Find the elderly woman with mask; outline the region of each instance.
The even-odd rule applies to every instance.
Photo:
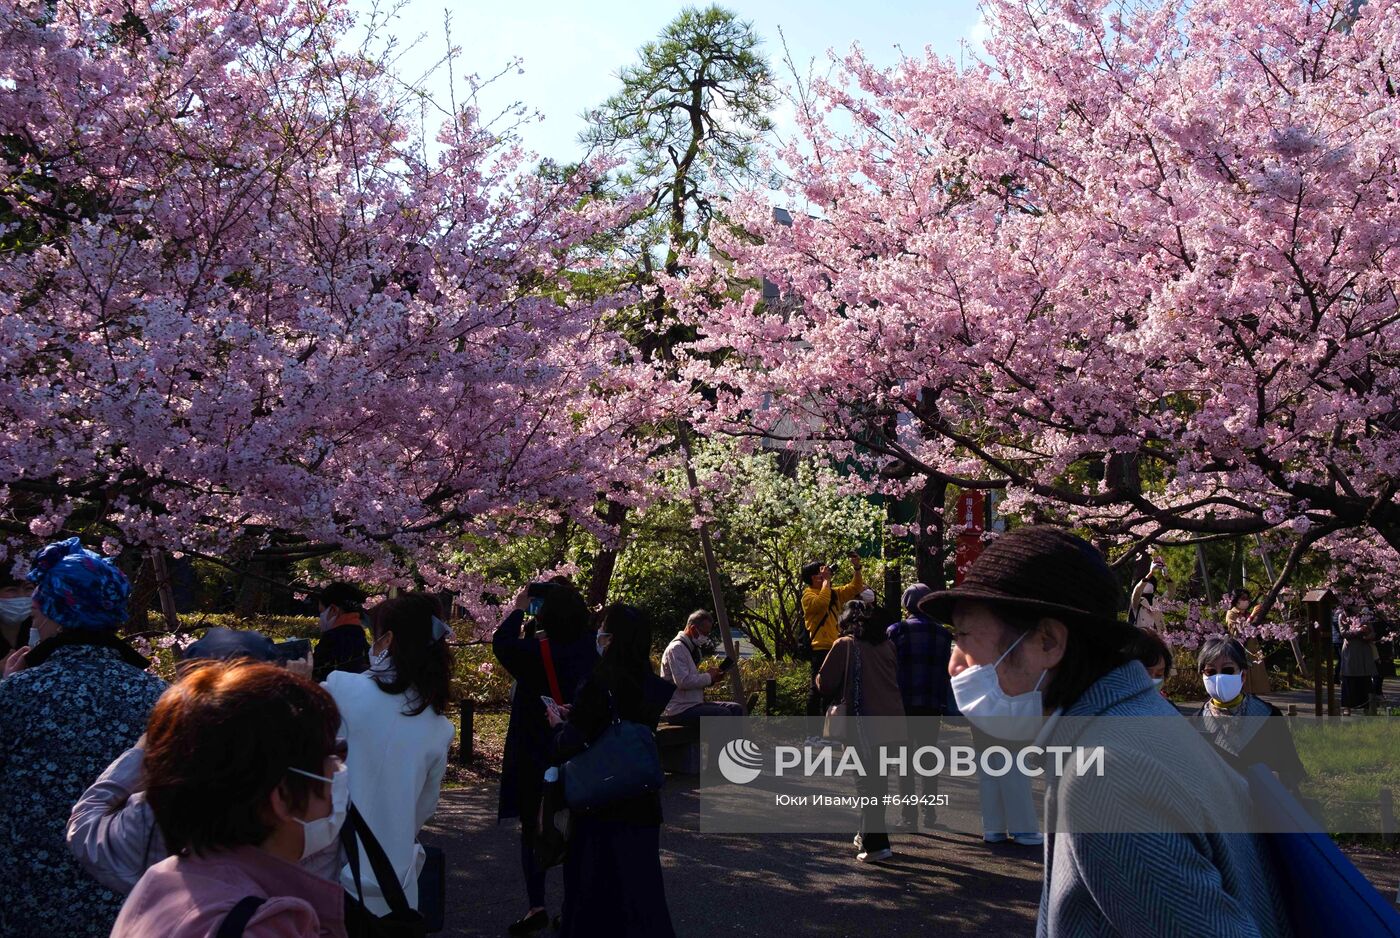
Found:
[[[956,647],[949,667],[959,711],[976,727],[994,737],[1043,747],[1103,744],[1102,773],[1047,772],[1045,868],[1037,935],[1270,936],[1290,934],[1285,905],[1263,840],[1253,835],[1232,833],[1247,807],[1247,788],[1154,687],[1141,663],[1130,656],[1135,634],[1118,619],[1119,591],[1115,576],[1097,550],[1082,539],[1050,526],[1029,526],[1004,534],[991,543],[958,588],[933,594],[921,605],[934,619],[953,622]],[[1079,718],[1133,717],[1129,721]]]
[[[0,685],[0,790],[7,792],[7,810],[0,815],[0,881],[7,884],[5,903],[0,904],[0,936],[107,936],[121,906],[121,895],[92,881],[65,847],[65,832],[70,810],[90,783],[141,735],[148,714],[164,689],[164,682],[146,671],[148,662],[116,635],[126,620],[130,585],[112,561],[86,548],[75,538],[47,546],[35,556],[27,577],[33,585],[32,615],[39,643],[7,660],[6,671],[14,671]]]
[[[1244,646],[1234,638],[1208,639],[1198,652],[1198,668],[1208,699],[1194,719],[1197,726],[1225,760],[1242,773],[1254,764],[1265,763],[1275,772],[1284,786],[1295,793],[1306,774],[1280,710],[1262,699],[1244,691],[1244,678],[1249,666],[1249,656]]]

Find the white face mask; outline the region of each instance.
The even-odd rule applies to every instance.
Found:
[[[303,860],[335,843],[345,820],[349,802],[348,771],[343,762],[338,765],[333,777],[329,778],[292,768],[288,771],[310,778],[331,784],[331,812],[325,817],[309,821],[298,819],[304,830]]]
[[[28,596],[21,596],[12,598],[0,599],[0,620],[10,624],[17,624],[30,616],[32,608],[32,598]]]
[[[967,668],[950,679],[958,710],[977,728],[999,739],[1014,741],[1034,740],[1044,721],[1042,697],[1039,688],[1047,672],[1043,671],[1033,691],[1015,696],[1007,695],[1000,684],[996,669],[1030,632],[1025,632],[991,665],[978,665]]]
[[[372,649],[369,657],[370,671],[380,673],[388,671],[392,669],[392,663],[388,646],[386,645],[382,651],[375,651]]]
[[[1160,690],[1164,683],[1165,678],[1152,678],[1152,682],[1155,689]]]
[[[1242,690],[1244,678],[1244,674],[1215,674],[1203,677],[1204,688],[1214,700],[1224,703],[1232,701],[1239,696]]]
[[[595,640],[595,646],[598,656],[602,657],[605,653],[610,641],[610,636],[601,630],[596,633]]]

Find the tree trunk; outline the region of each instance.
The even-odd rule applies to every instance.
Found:
[[[885,523],[882,533],[881,542],[883,565],[883,608],[887,614],[895,616],[900,615],[900,603],[903,587],[901,578],[903,557],[905,553],[904,544],[889,532],[889,525],[895,522],[896,501],[887,495],[882,497],[885,507]]]
[[[947,551],[944,511],[948,486],[947,482],[940,479],[930,479],[921,490],[916,518],[918,529],[915,535],[915,564],[918,581],[936,591],[946,588],[945,570]]]
[[[606,512],[604,516],[608,525],[619,530],[619,548],[602,548],[593,563],[586,599],[590,607],[595,608],[606,605],[609,593],[611,579],[615,570],[620,548],[621,527],[626,519],[627,507],[608,499]]]
[[[1231,556],[1228,569],[1229,573],[1227,584],[1227,589],[1243,589],[1245,585],[1243,540],[1239,537],[1232,539]]]
[[[157,593],[167,630],[173,634],[178,630],[180,623],[168,566],[164,552],[159,549],[152,549],[149,554],[149,561],[156,578]]]
[[[234,610],[235,615],[241,618],[251,618],[261,613],[264,609],[268,585],[264,577],[266,562],[256,559],[249,559],[239,587]]]
[[[125,629],[130,632],[142,632],[150,629],[149,619],[150,603],[156,589],[156,578],[148,558],[143,557],[136,569],[133,580],[128,621]]]

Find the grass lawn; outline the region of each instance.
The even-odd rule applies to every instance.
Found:
[[[1326,827],[1339,834],[1368,833],[1365,841],[1380,843],[1374,834],[1381,830],[1379,799],[1382,788],[1400,794],[1400,720],[1385,716],[1360,716],[1334,722],[1309,719],[1292,720],[1292,733],[1300,756],[1310,776],[1303,785],[1303,792],[1323,804]]]

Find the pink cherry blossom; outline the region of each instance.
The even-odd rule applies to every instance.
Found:
[[[1303,554],[1348,531],[1400,550],[1400,327],[1400,104],[1394,89],[1400,52],[1400,1],[1206,0],[1107,5],[1091,0],[987,0],[988,54],[963,66],[930,53],[879,69],[856,50],[798,103],[799,138],[780,154],[791,226],[774,220],[768,191],[734,192],[729,203],[734,228],[716,232],[717,249],[664,286],[699,332],[685,376],[719,390],[703,421],[709,431],[795,443],[862,466],[870,488],[901,495],[924,480],[1005,485],[1002,513],[1054,519],[1088,528],[1112,546],[1184,543],[1197,536],[1282,531]],[[878,472],[893,463],[913,473],[903,478]],[[777,286],[764,301],[760,279]]]
[[[606,160],[592,158],[565,180],[530,171],[516,141],[492,134],[469,106],[448,117],[432,154],[416,139],[419,104],[372,51],[349,48],[352,13],[343,0],[0,2],[0,330],[0,505],[36,539],[55,537],[67,524],[105,533],[113,543],[210,554],[270,546],[314,555],[338,548],[362,558],[361,573],[387,583],[411,573],[434,588],[468,588],[449,558],[463,531],[487,534],[552,511],[597,524],[593,508],[602,493],[628,505],[645,498],[650,460],[631,430],[652,418],[669,391],[651,370],[627,366],[627,345],[604,325],[604,314],[626,298],[570,299],[570,277],[588,264],[584,242],[632,209],[584,198]]]

